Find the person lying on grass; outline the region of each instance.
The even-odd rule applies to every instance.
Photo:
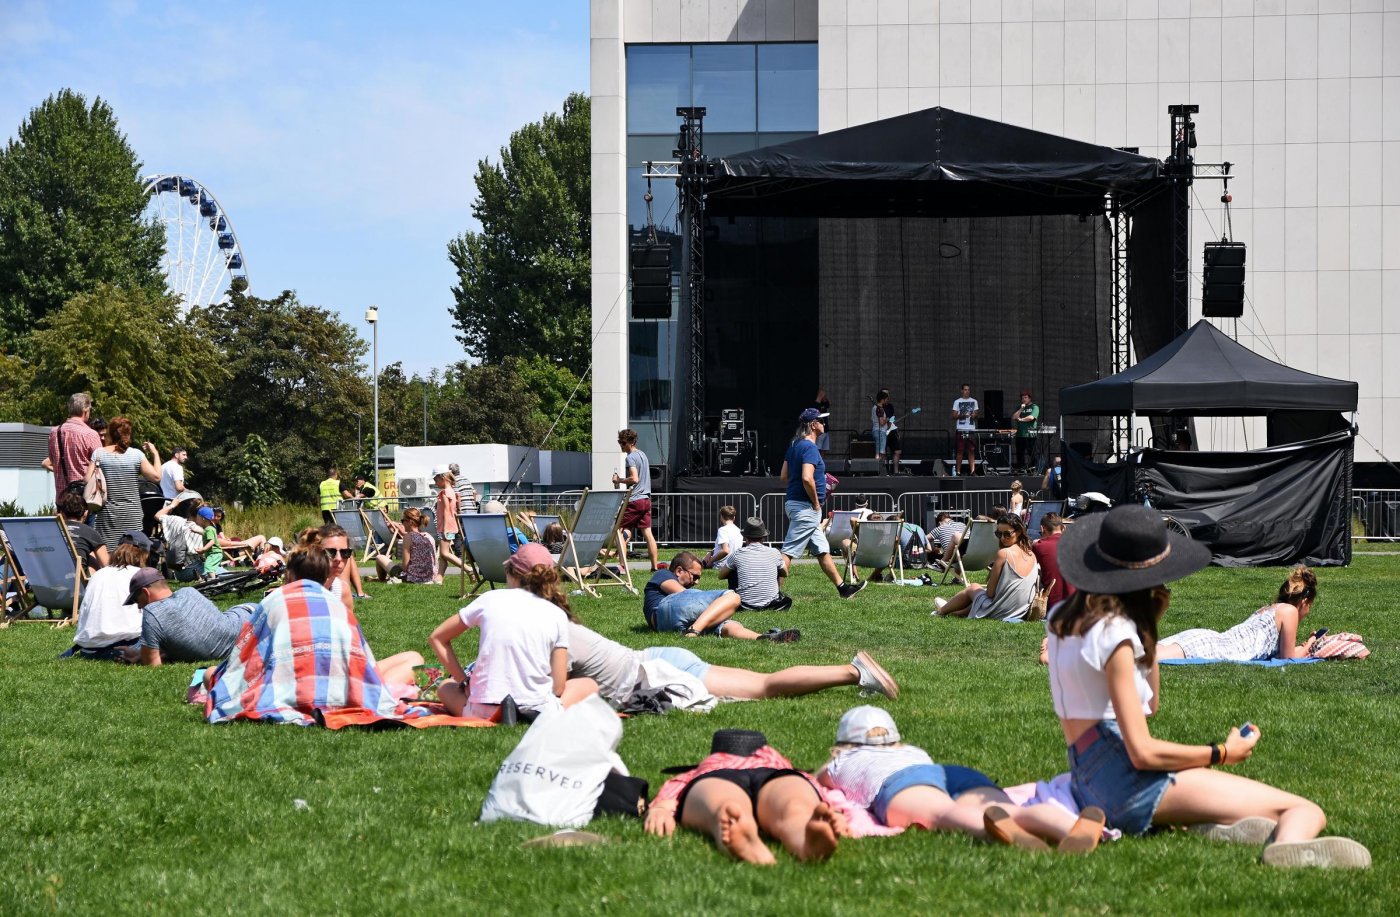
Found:
[[[758,699],[800,696],[843,685],[857,685],[863,691],[880,693],[891,699],[898,698],[899,687],[893,678],[865,651],[858,652],[849,665],[794,666],[770,673],[708,664],[688,649],[672,646],[633,650],[601,635],[572,620],[569,625],[569,676],[571,680],[585,678],[596,684],[602,697],[618,708],[624,707],[638,687],[641,662],[659,658],[700,680],[711,694],[721,698]]]
[[[556,567],[546,548],[536,543],[526,543],[505,562],[508,589],[488,591],[437,626],[428,641],[450,677],[438,687],[439,697],[450,714],[490,719],[498,715],[503,702],[508,695],[520,711],[536,714],[580,701],[597,689],[589,681],[567,686],[569,636],[567,626],[573,616]],[[478,656],[469,674],[458,659],[453,642],[473,626],[480,629]]]
[[[646,585],[643,596],[643,613],[648,626],[659,632],[678,632],[688,637],[706,634],[748,640],[764,639],[779,642],[794,642],[801,638],[798,630],[773,630],[764,634],[757,633],[732,620],[732,616],[740,609],[742,602],[739,592],[731,590],[695,590],[703,570],[701,562],[694,553],[683,551],[674,556],[668,568],[656,571]]]
[[[169,663],[221,660],[229,655],[243,626],[249,619],[255,606],[250,604],[237,605],[224,612],[195,588],[189,587],[173,592],[163,574],[153,568],[143,567],[130,577],[130,590],[124,604],[135,604],[142,610],[140,645],[126,649],[126,661],[147,666],[158,666]]]
[[[1250,724],[1230,729],[1225,741],[1188,745],[1153,738],[1146,719],[1158,710],[1159,673],[1156,655],[1159,623],[1169,607],[1171,592],[1164,584],[1196,572],[1211,561],[1208,547],[1167,530],[1159,514],[1144,506],[1124,505],[1079,519],[1063,537],[1059,549],[1060,571],[1078,591],[1056,607],[1047,620],[1050,693],[1067,743],[1073,796],[1083,806],[1098,806],[1106,812],[1108,825],[1131,834],[1144,834],[1154,826],[1186,825],[1216,840],[1264,845],[1261,862],[1273,866],[1368,867],[1371,856],[1364,846],[1346,837],[1317,837],[1327,822],[1321,807],[1307,799],[1215,768],[1241,763],[1253,754],[1261,731]]]
[[[817,774],[818,783],[841,790],[854,804],[869,808],[876,822],[896,828],[914,825],[930,830],[962,832],[977,838],[1030,849],[1045,850],[1052,841],[1060,853],[1082,854],[1094,851],[1103,833],[1104,812],[1089,806],[1076,817],[1061,806],[1045,803],[1022,807],[1013,805],[1005,792],[990,777],[969,767],[936,764],[923,749],[901,743],[897,726],[888,711],[868,705],[849,709],[840,719],[831,760]]]
[[[812,776],[794,768],[791,762],[768,744],[762,733],[725,729],[714,734],[710,755],[694,768],[665,782],[645,816],[645,831],[664,838],[673,834],[677,824],[711,835],[716,845],[740,861],[771,866],[777,861],[760,834],[775,838],[794,856],[803,861],[824,861],[836,851],[839,837],[851,834],[845,817],[826,803]]]
[[[1160,659],[1199,658],[1238,661],[1304,658],[1312,653],[1316,640],[1310,637],[1300,645],[1296,643],[1300,623],[1310,613],[1317,596],[1317,578],[1308,567],[1300,565],[1293,568],[1279,590],[1274,604],[1267,605],[1250,615],[1246,620],[1224,632],[1200,628],[1186,630],[1160,639],[1157,654]]]

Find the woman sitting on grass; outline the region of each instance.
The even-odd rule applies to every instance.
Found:
[[[138,643],[142,628],[142,611],[134,604],[127,604],[131,579],[145,564],[151,543],[141,532],[126,532],[112,556],[110,564],[95,571],[88,580],[83,590],[74,639],[74,653],[85,657],[116,660],[121,656],[120,650]]]
[[[1302,658],[1311,654],[1316,641],[1311,636],[1301,645],[1295,643],[1300,623],[1311,611],[1317,595],[1317,578],[1308,567],[1301,565],[1294,567],[1278,591],[1276,602],[1261,608],[1244,621],[1222,633],[1204,628],[1190,629],[1160,639],[1157,656],[1162,659],[1195,658],[1237,661]]]
[[[810,775],[794,768],[791,762],[768,744],[762,733],[725,729],[714,734],[710,755],[694,768],[665,782],[646,815],[645,828],[649,834],[667,838],[673,834],[678,823],[711,836],[715,844],[739,861],[772,866],[777,861],[759,833],[774,837],[794,856],[803,861],[825,861],[836,851],[839,836],[850,836],[846,818],[825,802],[820,788]]]
[[[1094,851],[1103,833],[1104,813],[1095,807],[1084,808],[1077,819],[1062,807],[1046,803],[1023,807],[1014,806],[1004,791],[989,776],[968,767],[935,764],[923,749],[901,743],[898,729],[888,711],[870,705],[848,709],[838,724],[832,758],[817,774],[818,782],[840,790],[855,804],[869,808],[877,823],[894,827],[918,826],[929,830],[958,831],[978,838],[1029,849],[1048,849],[1047,841],[1054,842],[1058,852],[1080,854]]]
[[[950,600],[934,599],[936,615],[978,618],[989,618],[1018,622],[1024,620],[1034,592],[1039,570],[1038,562],[1031,548],[1024,522],[1019,515],[1004,513],[997,518],[995,532],[1001,546],[992,565],[985,587],[972,582]]]
[[[381,553],[376,554],[375,560],[380,580],[396,579],[413,584],[435,584],[443,582],[437,571],[437,550],[432,536],[422,531],[425,518],[421,510],[411,507],[402,512],[401,525],[397,526],[401,537],[401,562],[393,565],[388,555]]]
[[[572,617],[556,565],[543,546],[527,542],[505,564],[508,588],[486,592],[437,627],[428,641],[451,679],[440,684],[438,694],[450,714],[489,719],[497,716],[504,700],[510,696],[519,711],[537,713],[574,703],[597,690],[588,680],[576,680],[566,697],[569,636],[567,626]],[[459,660],[452,643],[472,626],[481,629],[478,654],[469,674]]]
[[[1309,800],[1252,780],[1212,769],[1249,759],[1261,735],[1257,727],[1232,728],[1223,743],[1186,745],[1153,738],[1147,720],[1158,708],[1159,676],[1156,654],[1159,623],[1169,605],[1171,592],[1164,584],[1197,571],[1209,564],[1210,552],[1204,545],[1167,531],[1159,513],[1139,505],[1125,505],[1079,519],[1061,539],[1058,555],[1061,572],[1078,591],[1056,607],[1047,622],[1050,685],[1054,706],[1067,742],[1073,796],[1081,806],[1098,806],[1107,813],[1107,824],[1128,833],[1143,834],[1154,826],[1186,825],[1216,840],[1263,844],[1262,863],[1274,866],[1369,867],[1371,854],[1361,844],[1343,837],[1318,837],[1327,820],[1321,808]]]

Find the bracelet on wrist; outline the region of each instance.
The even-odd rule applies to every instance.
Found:
[[[1209,766],[1216,766],[1222,763],[1224,753],[1220,744],[1216,743],[1210,743],[1210,757]]]

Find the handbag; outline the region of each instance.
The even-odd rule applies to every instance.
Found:
[[[1034,589],[1032,597],[1024,620],[1031,622],[1040,621],[1046,618],[1049,595],[1057,580],[1052,579],[1048,584]]]
[[[622,724],[614,710],[596,694],[571,707],[552,709],[540,714],[499,768],[482,806],[480,821],[516,820],[560,827],[582,827],[593,818],[609,772],[627,775],[627,769],[615,751],[622,737]]]
[[[91,477],[84,483],[82,496],[90,512],[98,512],[104,507],[107,495],[107,485],[102,468],[94,462]]]

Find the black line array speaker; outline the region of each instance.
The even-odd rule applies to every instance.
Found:
[[[672,316],[672,298],[670,245],[639,243],[631,245],[632,317],[638,319],[666,319]]]
[[[1211,242],[1204,245],[1204,265],[1202,311],[1203,317],[1222,318],[1237,318],[1243,315],[1246,250],[1246,244],[1235,242]]]

